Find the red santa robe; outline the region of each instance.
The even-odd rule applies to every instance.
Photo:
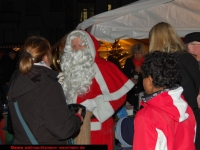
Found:
[[[95,60],[94,67],[96,73],[91,86],[90,91],[83,96],[77,98],[75,103],[80,103],[85,105],[90,104],[94,105],[93,113],[95,118],[91,119],[91,144],[104,144],[108,145],[108,150],[114,150],[114,121],[112,117],[114,113],[119,107],[123,105],[126,99],[126,93],[134,86],[133,82],[126,77],[114,64],[103,59],[98,57],[98,53],[97,51],[99,48],[99,44],[96,38],[90,34],[81,30],[77,30],[72,33],[79,32],[85,35],[89,42],[89,46],[91,50],[91,53]]]

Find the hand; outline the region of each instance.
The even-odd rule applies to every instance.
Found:
[[[76,115],[80,118],[81,122],[83,122],[83,117],[81,116],[82,110],[82,108],[80,108],[77,113]]]
[[[133,77],[130,79],[134,84],[137,84],[138,82],[138,80]]]
[[[61,83],[63,82],[64,78],[64,74],[61,72],[60,72],[57,77],[58,78],[58,82]]]
[[[77,113],[78,113],[80,116],[82,112],[82,108],[80,108]]]

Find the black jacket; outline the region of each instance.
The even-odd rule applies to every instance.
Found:
[[[184,89],[183,94],[188,104],[192,109],[195,115],[196,120],[197,124],[196,138],[195,141],[196,149],[199,150],[200,148],[200,110],[198,109],[197,98],[199,92],[200,82],[200,74],[198,62],[196,60],[192,55],[186,52],[176,52],[178,60],[178,62],[181,68],[181,82],[180,84],[183,88]]]
[[[12,121],[14,132],[14,144],[26,144],[30,145],[30,142],[16,114],[13,103],[15,101],[17,101],[22,116],[39,144],[45,145],[46,144],[66,144],[65,140],[71,137],[79,131],[81,123],[80,118],[76,116],[71,114],[67,106],[61,85],[57,82],[56,77],[58,73],[52,70],[42,66],[34,66],[30,74],[24,76],[17,70],[13,75],[11,81],[11,85],[9,93],[9,103],[8,103]]]
[[[190,53],[186,52],[176,52],[176,55],[178,59],[178,62],[181,68],[181,82],[180,84],[183,88],[184,89],[183,94],[186,100],[190,106],[192,108],[195,115],[195,116],[199,115],[199,111],[197,101],[197,97],[199,92],[200,82],[200,74],[198,62],[196,60]]]

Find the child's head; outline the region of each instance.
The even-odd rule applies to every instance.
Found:
[[[177,84],[179,84],[181,78],[180,75],[180,68],[178,64],[177,60],[173,53],[169,53],[165,52],[155,51],[156,52],[152,52],[146,55],[141,70],[142,70],[143,80],[143,84],[145,91],[147,94],[151,94],[157,91],[162,90],[166,88],[170,88],[176,85]]]

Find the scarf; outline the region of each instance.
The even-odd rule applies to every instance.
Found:
[[[134,56],[133,61],[134,66],[138,66],[141,67],[143,62],[144,62],[144,56],[139,60],[135,58]]]
[[[167,88],[160,91],[158,91],[152,94],[147,94],[145,93],[143,97],[142,95],[142,101],[145,102],[149,101],[150,100],[156,96],[162,93],[170,90],[174,90],[178,88],[179,86],[180,85],[175,85],[175,86],[171,88]]]

